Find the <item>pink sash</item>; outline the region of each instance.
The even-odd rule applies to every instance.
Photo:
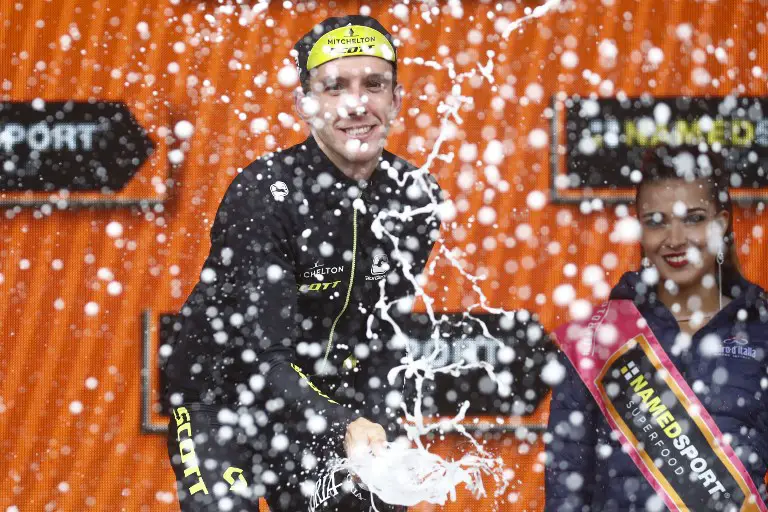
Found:
[[[611,427],[618,433],[620,442],[647,480],[673,511],[727,510],[735,508],[740,511],[768,511],[746,470],[698,398],[685,381],[647,325],[645,320],[630,300],[613,300],[596,307],[590,320],[566,324],[555,331],[555,340],[571,362],[595,399]]]

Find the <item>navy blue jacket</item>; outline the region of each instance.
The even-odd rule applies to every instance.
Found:
[[[680,330],[672,314],[658,299],[653,288],[645,285],[637,272],[627,272],[613,290],[610,298],[633,300],[654,334],[682,375],[702,402],[723,434],[732,437],[731,444],[765,500],[766,493],[763,481],[768,465],[768,379],[765,356],[768,349],[768,315],[765,292],[739,275],[724,279],[724,290],[733,300],[694,335],[689,348],[673,347]],[[561,353],[559,359],[566,369],[564,379],[553,390],[547,440],[546,495],[546,511],[646,511],[646,504],[663,504],[628,454],[624,453],[593,398],[567,358]],[[702,339],[709,334],[716,334],[722,342],[715,351],[702,350]]]

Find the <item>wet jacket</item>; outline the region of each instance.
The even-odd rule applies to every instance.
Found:
[[[366,401],[366,391],[386,383],[386,369],[371,368],[368,362],[383,348],[369,324],[377,306],[414,293],[407,275],[419,275],[427,261],[440,225],[431,206],[439,201],[440,189],[430,174],[409,175],[416,168],[386,150],[368,182],[358,182],[344,175],[309,137],[304,143],[258,159],[236,176],[221,202],[211,233],[211,249],[200,275],[200,279],[182,308],[173,347],[164,368],[168,384],[166,397],[172,405],[184,402],[275,408],[287,411],[289,417],[310,408],[317,412],[326,411],[341,421],[349,421]],[[369,381],[376,371],[383,373],[373,382]]]
[[[723,434],[732,437],[731,444],[765,500],[764,477],[768,468],[768,378],[765,355],[768,350],[768,313],[764,291],[738,274],[725,281],[724,290],[733,300],[694,335],[689,348],[672,347],[680,330],[671,312],[657,299],[654,289],[645,285],[637,272],[625,273],[609,298],[633,300],[654,334],[686,381],[708,411]],[[652,510],[666,509],[628,454],[624,453],[593,398],[566,357],[560,353],[560,362],[565,366],[565,378],[553,391],[548,431],[546,482],[546,511],[645,511],[648,503]]]

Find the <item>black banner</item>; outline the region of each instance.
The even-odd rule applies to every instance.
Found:
[[[70,191],[110,193],[122,190],[154,150],[154,144],[123,103],[103,102],[45,102],[37,100],[31,102],[0,102],[0,157],[2,168],[0,175],[0,191],[16,192],[35,191],[39,192]]]
[[[484,369],[478,368],[451,374],[439,374],[434,381],[426,381],[423,405],[424,416],[443,415],[454,416],[465,399],[471,402],[467,414],[481,415],[522,416],[532,414],[549,389],[540,376],[547,355],[553,351],[553,347],[540,324],[525,311],[512,316],[484,314],[471,316],[460,314],[438,315],[438,330],[441,350],[431,360],[431,367],[438,368],[462,361],[471,363],[483,361],[489,364],[500,381],[501,386],[490,378]],[[367,359],[360,361],[358,382],[366,386],[372,376],[385,383],[389,370],[398,364],[409,351],[414,359],[434,354],[436,343],[432,338],[433,325],[428,316],[421,314],[397,316],[395,321],[408,339],[396,338],[389,322],[375,321],[372,328],[377,337],[369,342],[371,350]],[[181,326],[177,314],[160,315],[159,345],[175,346],[174,338]],[[364,389],[360,391],[379,398],[366,400],[370,404],[383,404],[388,389],[403,389],[400,379],[393,388],[382,386],[376,390]],[[413,397],[414,390],[409,387],[414,381],[409,378],[405,395]],[[160,389],[165,389],[165,378],[160,372]],[[161,357],[157,369],[164,362]]]
[[[670,496],[678,496],[686,510],[709,510],[722,511],[734,509],[738,511],[745,500],[745,494],[726,466],[713,449],[708,438],[678,397],[662,373],[657,371],[639,342],[613,361],[597,383],[598,388],[607,402],[613,406],[614,419],[631,441],[636,443],[646,462]]]
[[[664,145],[694,152],[704,149],[720,153],[725,157],[726,167],[732,174],[731,182],[734,199],[742,201],[768,199],[768,98],[742,97],[669,97],[611,98],[589,99],[575,96],[555,104],[556,115],[553,121],[553,198],[560,201],[580,201],[587,198],[600,198],[609,202],[624,201],[630,198],[638,177],[636,172],[643,152],[648,148]],[[565,149],[563,154],[559,154],[558,147]]]
[[[434,369],[461,362],[470,363],[484,362],[489,364],[498,382],[493,381],[484,369],[476,368],[460,372],[437,374],[434,381],[426,381],[424,413],[431,415],[454,415],[465,399],[470,402],[467,414],[475,415],[524,416],[534,411],[549,389],[541,379],[541,371],[546,361],[546,357],[553,349],[541,325],[525,311],[515,315],[481,314],[471,316],[457,313],[437,315],[439,342],[433,338],[433,324],[426,315],[414,314],[396,320],[402,331],[407,334],[411,357],[428,357]],[[400,346],[401,340],[392,339],[386,344],[395,357],[406,355],[405,348]]]

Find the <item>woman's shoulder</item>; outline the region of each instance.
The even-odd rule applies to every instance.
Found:
[[[763,287],[739,273],[738,273],[724,280],[725,286],[724,292],[734,301],[736,301],[749,312],[751,310],[757,313],[763,323],[768,322],[768,294]]]
[[[649,286],[643,281],[641,272],[637,271],[627,271],[622,275],[617,283],[613,287],[609,296],[610,300],[629,299],[634,299],[640,293],[645,293]]]

